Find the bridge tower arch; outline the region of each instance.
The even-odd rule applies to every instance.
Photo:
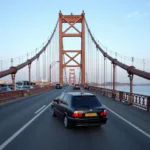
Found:
[[[84,85],[85,83],[85,18],[84,20],[85,15],[84,10],[81,15],[73,15],[72,13],[69,15],[63,15],[60,10],[59,17],[59,80],[60,84],[63,84],[63,69],[67,67],[80,67],[81,69],[81,84]],[[64,50],[63,47],[63,38],[65,37],[81,37],[81,50]],[[69,27],[63,31],[62,27],[64,22],[69,24]],[[70,28],[74,28],[77,32],[78,33],[67,33],[67,32]],[[82,24],[81,25],[81,31],[78,30],[74,25],[78,23]],[[63,61],[64,54],[65,55],[69,57],[69,61],[68,60],[65,64]],[[78,63],[75,59],[79,54],[81,57],[81,61],[79,62]],[[76,53],[77,54],[73,57],[72,57],[67,53],[71,53],[70,52]],[[77,64],[75,65],[68,65],[69,62],[70,62],[73,61]]]

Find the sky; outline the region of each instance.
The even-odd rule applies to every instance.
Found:
[[[53,1],[47,0],[28,0],[24,1],[16,0],[11,1],[7,0],[0,0],[0,60],[6,60],[17,57],[22,56],[26,56],[27,53],[33,51],[41,46],[43,42],[45,42],[51,34],[58,18],[58,14],[61,9],[63,14],[70,14],[71,12],[74,14],[81,14],[83,9],[85,11],[85,15],[90,28],[93,34],[102,44],[106,46],[113,51],[122,54],[123,56],[127,56],[144,59],[149,59],[150,55],[150,41],[149,43],[150,35],[150,0],[91,0],[78,0],[74,1],[64,0],[57,0]]]

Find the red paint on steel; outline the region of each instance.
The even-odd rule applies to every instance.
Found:
[[[75,69],[69,69],[69,83],[71,84],[75,84],[76,83],[75,76],[76,78],[75,73]]]
[[[86,84],[85,83],[85,21],[84,17],[85,15],[83,11],[81,15],[73,15],[72,13],[69,15],[63,15],[60,10],[59,17],[59,74],[59,80],[60,84],[63,84],[63,69],[66,67],[80,67],[82,71],[82,85]],[[81,50],[64,50],[63,47],[63,37],[81,37]],[[63,31],[62,32],[62,27],[63,23],[66,23],[70,26]],[[76,22],[77,23],[81,23],[82,24],[81,31],[75,27]],[[74,28],[75,29],[77,33],[67,33],[67,32],[70,28]],[[63,61],[63,55],[64,55],[68,56],[69,60],[65,63]],[[81,63],[80,63],[74,59],[78,56],[81,55]],[[72,57],[68,54],[71,52],[75,53],[77,54],[73,57]],[[68,64],[72,61],[76,63],[75,65],[70,65]]]
[[[148,97],[147,98],[147,111],[150,111],[150,96]]]

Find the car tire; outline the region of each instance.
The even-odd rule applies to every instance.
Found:
[[[64,127],[67,129],[71,128],[71,126],[67,115],[64,116],[63,124],[64,122]]]
[[[54,109],[53,108],[52,106],[51,108],[51,115],[54,117],[56,117],[56,114]]]

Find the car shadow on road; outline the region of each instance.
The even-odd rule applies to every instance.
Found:
[[[96,126],[80,126],[74,127],[67,129],[64,127],[63,122],[60,118],[56,117],[53,117],[51,121],[53,121],[53,126],[55,123],[55,127],[60,129],[65,130],[76,132],[102,132],[104,130],[105,126],[106,125]]]

